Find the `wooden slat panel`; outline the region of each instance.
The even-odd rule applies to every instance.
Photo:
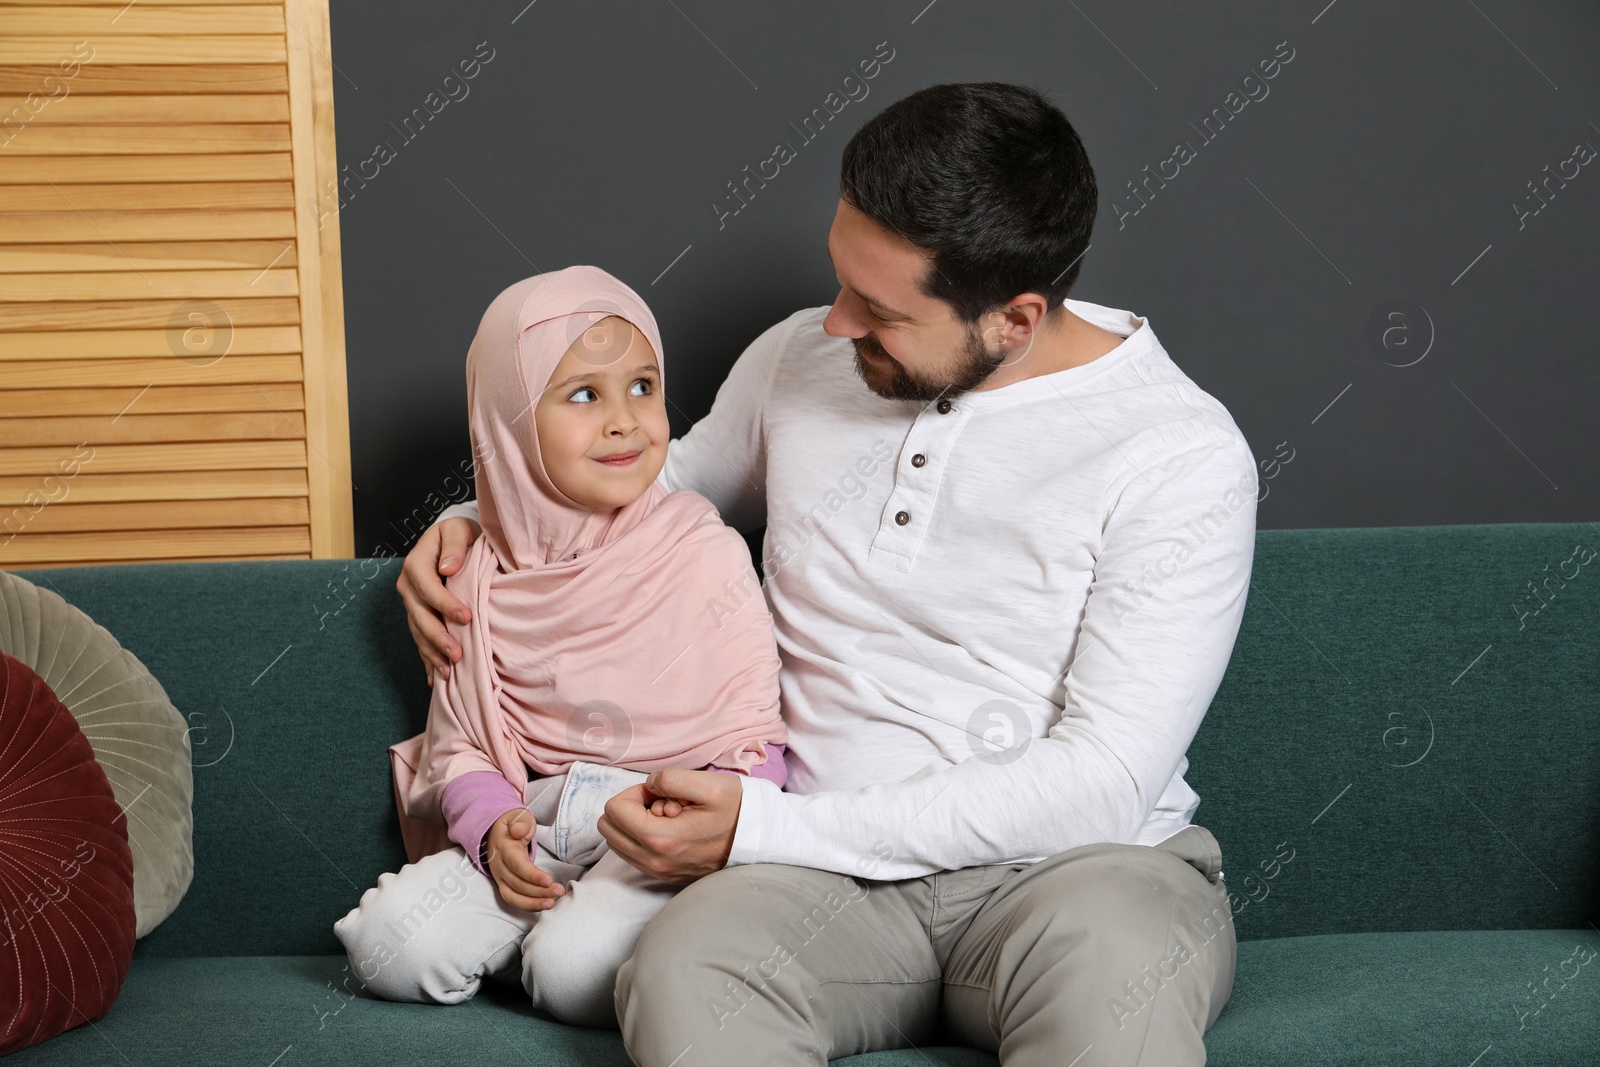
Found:
[[[158,235],[177,240],[197,240],[281,238],[293,236],[293,211],[215,211],[125,212],[68,210],[48,213],[0,215],[0,241],[35,242],[84,242],[97,236],[106,241],[136,240]]]
[[[37,331],[0,334],[0,364],[11,361],[25,361],[140,358],[151,356],[175,356],[204,365],[229,356],[299,353],[302,349],[299,326],[244,327],[231,329],[231,338],[223,339],[216,324],[207,319],[194,325],[200,332],[190,335],[186,326],[183,331],[157,330]]]
[[[7,156],[152,155],[281,152],[291,149],[290,126],[282,123],[144,126],[89,125],[79,126],[27,126],[17,131],[4,147]]]
[[[33,418],[68,415],[87,416],[93,415],[118,416],[136,409],[141,414],[264,411],[304,411],[303,387],[293,383],[251,383],[242,385],[111,387],[75,387],[36,389],[0,389],[0,419]]]
[[[324,187],[336,180],[327,0],[235,1],[0,0],[0,481],[0,527],[23,507],[28,528],[13,538],[0,529],[0,565],[12,567],[170,560],[327,557],[351,553],[349,451],[337,218],[319,208]],[[204,326],[227,323],[227,355],[173,353],[172,316],[208,302]],[[60,495],[41,508],[39,493],[48,481]]]
[[[285,268],[297,266],[297,255],[292,241],[138,242],[120,242],[114,247],[101,240],[95,243],[65,244],[0,245],[0,273],[31,273],[97,271],[207,270],[241,268],[260,270],[270,266]]]
[[[260,5],[283,7],[282,0],[160,0],[159,6],[164,7],[197,5],[207,6]],[[103,8],[108,7],[119,9],[129,6],[128,0],[74,0],[73,6],[79,6]],[[39,7],[39,0],[0,0],[0,7]]]
[[[115,359],[40,361],[8,363],[4,368],[4,381],[7,386],[17,388],[51,388],[67,386],[99,386],[194,385],[262,382],[298,382],[302,380],[302,358],[296,355],[229,356],[215,363],[202,366],[174,357],[119,360]]]
[[[145,472],[134,474],[103,474],[81,473],[69,478],[58,475],[48,483],[42,475],[16,475],[0,477],[0,509],[27,505],[35,508],[40,499],[91,503],[156,500],[175,501],[213,500],[241,496],[305,497],[307,493],[306,471],[294,469],[232,471],[223,476],[211,471]]]
[[[164,501],[90,504],[67,501],[47,504],[35,510],[28,508],[14,509],[7,515],[0,512],[0,531],[20,530],[27,535],[99,531],[119,535],[124,531],[269,526],[306,526],[310,522],[306,498],[234,498],[209,501],[199,504]]]
[[[97,449],[103,445],[236,440],[302,440],[306,434],[303,413],[270,411],[172,414],[134,414],[115,416],[95,415],[0,419],[0,439],[10,448],[75,445],[81,442],[92,442]]]
[[[96,64],[156,64],[280,63],[286,61],[286,41],[282,35],[186,35],[180,41],[172,37],[148,36],[111,37],[95,34],[92,62]],[[49,65],[72,53],[73,46],[83,37],[62,36],[0,37],[0,63]]]
[[[286,123],[290,119],[287,94],[91,95],[72,94],[41,109],[26,123],[29,129],[42,126],[109,125],[150,125],[216,123]],[[6,98],[0,95],[0,117],[25,104],[23,97]]]
[[[230,498],[197,504],[168,501],[90,504],[72,502],[70,498],[59,502],[0,511],[0,547],[10,532],[26,535],[99,531],[119,538],[123,531],[255,526],[305,526],[310,522],[306,498]]]
[[[182,299],[214,299],[224,297],[258,297],[298,295],[297,271],[293,269],[274,268],[266,271],[240,270],[123,272],[42,274],[38,275],[0,275],[0,301],[48,301],[101,298],[110,299],[149,299],[171,297]]]
[[[174,182],[156,183],[88,184],[71,186],[70,192],[49,184],[9,186],[0,202],[0,212],[61,212],[69,209],[86,212],[105,211],[187,211],[221,209],[293,209],[293,187],[291,182]],[[10,219],[0,214],[0,222],[9,225]]]
[[[306,449],[302,441],[248,441],[240,442],[95,446],[89,458],[78,461],[80,470],[91,468],[100,473],[123,473],[141,471],[184,471],[259,468],[306,468]],[[72,450],[54,447],[0,449],[0,475],[38,475],[59,473],[59,463],[72,457]]]
[[[338,182],[339,168],[336,155],[328,0],[286,0],[285,18],[296,30],[289,34],[289,67],[299,247],[302,251],[301,300],[307,404],[307,443],[321,461],[309,469],[314,557],[350,557],[354,551],[350,437],[339,214],[323,207],[327,188]]]
[[[214,563],[237,563],[242,560],[249,564],[259,560],[309,560],[310,556],[302,552],[285,555],[191,555],[173,560],[117,560],[116,566],[130,566],[136,563]],[[53,560],[31,561],[16,565],[0,560],[0,568],[12,571],[53,569],[74,566],[105,566],[106,560]]]
[[[284,16],[280,7],[262,4],[188,5],[178,8],[130,3],[118,12],[101,7],[69,4],[42,6],[0,5],[0,36],[21,37],[55,37],[65,34],[93,37],[95,41],[116,36],[157,35],[187,36],[205,34],[285,34]]]
[[[113,538],[101,533],[22,534],[0,548],[0,565],[10,569],[39,566],[45,561],[121,562],[136,559],[175,559],[205,555],[230,558],[267,553],[308,554],[311,546],[308,527],[265,527],[191,530],[128,531]]]
[[[51,182],[63,187],[70,198],[72,186],[81,183],[101,183],[158,181],[178,175],[189,181],[280,180],[292,175],[292,158],[289,152],[259,152],[242,154],[186,154],[178,156],[10,156],[0,171],[0,186]]]
[[[136,563],[232,563],[243,561],[248,564],[260,560],[309,560],[309,553],[299,552],[286,555],[191,555],[173,560],[117,560],[117,566],[130,566]],[[0,560],[0,569],[12,569],[18,571],[29,569],[64,568],[68,566],[104,566],[104,560],[45,560],[25,565],[6,565],[5,561]]]
[[[168,328],[173,311],[172,300],[134,301],[83,300],[0,303],[0,331],[13,331],[73,329]],[[299,324],[298,299],[293,297],[227,298],[214,302],[234,327]]]
[[[0,364],[14,360],[80,359],[102,358],[110,359],[168,355],[187,356],[177,347],[183,344],[183,334],[162,330],[94,330],[90,331],[41,331],[0,334]],[[209,330],[197,339],[192,358],[204,362],[226,356],[295,353],[302,350],[299,326],[234,327],[230,343],[215,352],[210,347],[223,344]]]
[[[92,61],[68,77],[55,61],[48,65],[16,65],[0,67],[0,95],[38,93],[48,95],[58,82],[67,81],[71,97],[100,94],[243,93],[287,93],[287,67],[281,64],[135,65],[104,66]],[[46,83],[47,76],[56,80]]]

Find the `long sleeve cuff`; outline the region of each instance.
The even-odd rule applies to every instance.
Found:
[[[734,838],[726,866],[762,862],[761,846],[774,813],[773,809],[782,797],[780,787],[769,780],[751,775],[742,777],[741,784],[742,790],[741,805]]]
[[[780,789],[786,784],[787,772],[784,756],[786,749],[786,743],[767,742],[764,746],[767,759],[763,762],[751,768],[748,775],[770,781]]]
[[[764,746],[767,758],[763,763],[753,766],[748,773],[750,777],[755,777],[771,781],[781,790],[786,783],[787,771],[784,755],[786,748],[785,743],[766,742]],[[707,765],[704,770],[738,774],[742,773],[734,769]]]
[[[462,847],[479,870],[488,873],[481,860],[482,843],[488,831],[497,819],[507,812],[524,807],[523,798],[502,774],[491,771],[472,771],[453,778],[444,787],[440,796],[440,805],[449,838]]]

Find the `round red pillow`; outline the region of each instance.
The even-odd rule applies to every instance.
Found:
[[[33,670],[8,654],[0,653],[0,1055],[8,1054],[104,1016],[116,998],[129,968],[136,939],[132,860],[124,814],[90,744],[70,711]]]

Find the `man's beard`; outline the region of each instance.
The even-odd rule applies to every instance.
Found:
[[[913,378],[900,363],[889,356],[872,335],[851,339],[856,352],[855,372],[875,394],[886,398],[928,402],[941,398],[955,397],[982,383],[996,369],[1006,361],[1006,354],[995,356],[988,353],[977,325],[970,325],[957,365],[947,376],[939,379]],[[879,363],[869,363],[862,356],[863,351],[880,358]]]

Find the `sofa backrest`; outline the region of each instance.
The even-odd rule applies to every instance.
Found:
[[[136,946],[140,956],[317,954],[342,951],[330,928],[384,872],[404,865],[385,746],[422,730],[430,694],[395,588],[398,559],[144,564],[15,572],[58,593],[104,625],[153,672],[189,723],[194,766],[194,879],[178,909]]]
[[[1189,752],[1188,780],[1203,799],[1196,816],[1220,841],[1241,939],[1361,930],[1580,927],[1592,913],[1600,859],[1600,642],[1600,531],[1587,525],[1507,525],[1260,532],[1246,616],[1227,675]],[[146,663],[190,722],[195,766],[195,878],[178,911],[139,944],[140,956],[309,954],[340,951],[330,928],[382,874],[403,864],[385,746],[421,731],[430,695],[394,589],[399,561],[368,559],[135,565],[17,572],[82,607]]]
[[[1227,673],[1190,750],[1187,780],[1203,799],[1194,817],[1220,840],[1240,939],[1371,930],[1578,928],[1600,916],[1600,532],[1591,523],[1259,531],[1246,613]]]

